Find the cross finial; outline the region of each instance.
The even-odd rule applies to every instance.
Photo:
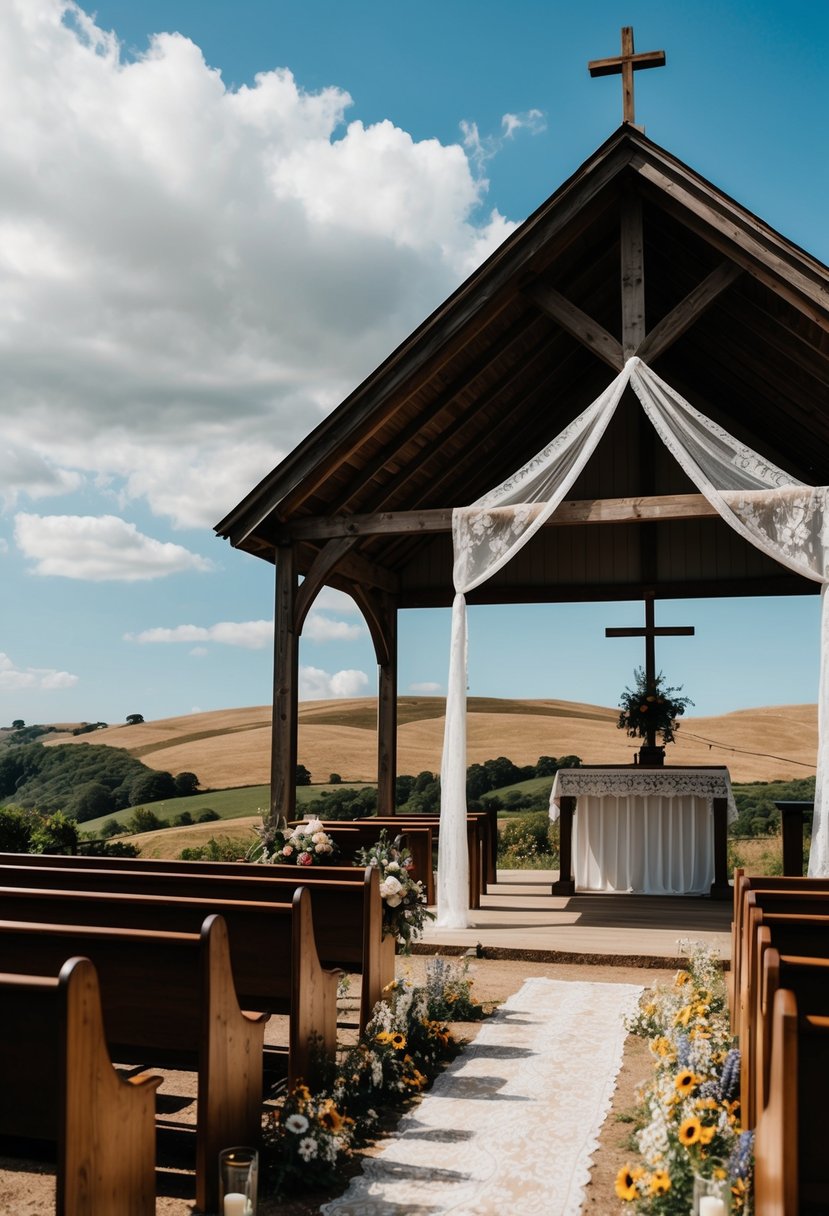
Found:
[[[633,27],[621,27],[621,55],[605,59],[589,61],[588,67],[591,77],[613,74],[621,74],[623,91],[623,122],[635,125],[633,71],[643,69],[664,66],[666,62],[665,51],[656,51],[634,54]]]

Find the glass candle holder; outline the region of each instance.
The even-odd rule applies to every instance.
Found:
[[[240,1146],[223,1149],[219,1155],[219,1216],[256,1216],[257,1210],[258,1175],[258,1152],[252,1148]]]
[[[702,1177],[695,1174],[693,1182],[693,1216],[729,1216],[731,1193],[730,1184],[727,1178],[718,1178]]]

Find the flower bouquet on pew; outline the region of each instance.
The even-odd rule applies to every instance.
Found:
[[[428,910],[425,886],[420,880],[414,880],[411,875],[413,864],[410,851],[391,842],[384,828],[375,845],[358,850],[355,856],[355,864],[359,866],[371,866],[379,870],[380,890],[383,902],[383,936],[393,936],[403,953],[410,953],[412,941],[421,935],[426,921],[434,918],[434,914]]]
[[[248,853],[247,860],[257,863],[270,864],[295,864],[303,867],[332,863],[338,850],[336,844],[324,830],[321,821],[313,819],[288,829],[283,819],[274,824],[265,824],[255,829],[259,840]]]

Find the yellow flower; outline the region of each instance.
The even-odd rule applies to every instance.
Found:
[[[674,1085],[680,1095],[685,1096],[689,1094],[695,1089],[699,1082],[699,1078],[690,1070],[686,1069],[675,1076]]]
[[[678,1025],[687,1026],[690,1020],[692,1012],[692,1008],[689,1004],[680,1009],[674,1019],[674,1025]]]
[[[690,979],[688,972],[683,970],[678,972],[675,977],[675,986],[679,987],[688,983]]]
[[[650,1194],[655,1195],[666,1194],[671,1186],[671,1181],[668,1173],[664,1170],[656,1170],[652,1176],[650,1182]]]
[[[637,1198],[638,1193],[636,1185],[636,1179],[631,1170],[630,1166],[626,1165],[618,1172],[615,1182],[615,1192],[617,1197],[625,1201],[632,1201]]]
[[[700,1141],[702,1126],[698,1117],[689,1117],[683,1121],[678,1130],[678,1135],[680,1143],[687,1147]]]
[[[392,1045],[397,1050],[402,1050],[406,1045],[406,1037],[401,1033],[397,1032],[391,1036],[390,1040]]]
[[[716,1126],[714,1125],[709,1126],[705,1125],[700,1126],[699,1140],[702,1145],[706,1145],[710,1144],[716,1133]]]
[[[344,1122],[343,1116],[339,1112],[333,1103],[328,1103],[324,1109],[318,1114],[319,1123],[333,1133],[340,1131]]]
[[[387,1031],[380,1031],[375,1036],[375,1042],[382,1044],[380,1045],[391,1044],[393,1036]]]

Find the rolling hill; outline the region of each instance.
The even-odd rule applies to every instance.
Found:
[[[124,748],[149,766],[173,772],[190,771],[197,773],[203,787],[221,789],[269,782],[270,706],[216,711],[99,730],[92,736],[55,736],[46,745],[95,743]],[[504,754],[519,765],[535,763],[540,755],[578,754],[585,763],[631,763],[639,744],[616,728],[617,709],[563,701],[469,698],[468,759],[471,764]],[[814,704],[742,710],[718,717],[686,717],[667,755],[669,764],[727,764],[735,781],[743,782],[813,775],[817,742],[817,712]],[[362,699],[306,702],[300,706],[299,761],[308,768],[315,783],[326,781],[333,771],[347,780],[372,781],[376,779],[376,700]],[[444,702],[442,698],[404,697],[399,701],[398,772],[439,771],[444,721]]]

